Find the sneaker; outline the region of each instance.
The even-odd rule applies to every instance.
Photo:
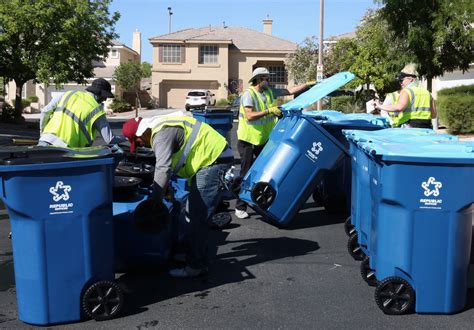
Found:
[[[242,219],[249,218],[249,214],[246,211],[242,210],[235,209],[235,215],[237,218]]]
[[[187,266],[183,268],[172,269],[169,271],[169,275],[175,278],[191,278],[196,277],[207,274],[207,268],[197,269]]]

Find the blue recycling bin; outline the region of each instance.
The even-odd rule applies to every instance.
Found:
[[[334,168],[326,173],[318,187],[324,207],[330,212],[350,213],[351,201],[351,186],[352,180],[351,159],[347,156]],[[346,151],[349,151],[349,144],[342,131],[347,129],[356,130],[374,131],[390,127],[390,125],[387,119],[368,114],[362,113],[344,114],[332,111],[313,111],[304,113],[307,116],[311,116],[319,120],[322,127],[337,139],[344,147]]]
[[[372,225],[370,265],[379,283],[375,293],[376,302],[386,314],[403,314],[414,306],[415,311],[421,313],[454,313],[463,309],[466,302],[468,269],[470,256],[472,227],[472,209],[474,201],[474,142],[442,141],[425,144],[388,144],[370,143],[364,145],[364,149],[370,156],[370,189],[372,201]]]
[[[230,132],[232,128],[233,124],[233,114],[231,110],[219,110],[205,109],[203,110],[196,110],[192,111],[193,117],[202,122],[206,123],[212,127],[228,140],[230,144]]]
[[[178,178],[171,181],[170,188],[174,190],[174,201],[169,201],[163,198],[163,202],[168,209],[171,217],[171,220],[166,227],[158,232],[155,232],[137,224],[135,216],[135,212],[138,206],[151,198],[151,191],[148,189],[141,189],[135,194],[125,199],[115,200],[113,205],[115,246],[116,254],[116,267],[117,271],[125,271],[136,268],[155,267],[163,266],[168,262],[171,250],[176,243],[179,234],[177,224],[184,214],[184,210],[188,195],[189,194],[184,183],[185,179]]]
[[[435,143],[439,141],[456,141],[457,137],[447,134],[438,134],[434,131],[430,129],[426,129],[412,128],[408,129],[398,128],[389,128],[384,130],[372,131],[344,130],[343,133],[349,141],[352,166],[352,187],[351,216],[349,220],[353,227],[353,233],[350,228],[345,230],[351,235],[357,234],[356,238],[349,238],[348,246],[349,250],[353,256],[358,257],[357,250],[359,247],[363,253],[360,257],[364,255],[369,256],[371,250],[370,245],[372,204],[370,190],[370,177],[369,173],[370,161],[370,156],[363,149],[364,143],[379,143],[383,144],[392,143],[422,144],[431,143]]]
[[[1,197],[7,208],[11,223],[12,239],[18,313],[19,320],[36,325],[46,325],[77,321],[85,314],[98,319],[104,319],[118,311],[123,303],[123,296],[119,288],[112,282],[115,278],[114,263],[112,209],[112,195],[114,160],[106,148],[90,148],[85,151],[34,146],[1,148],[0,155]],[[109,306],[110,310],[101,316],[99,310],[93,311],[90,299],[97,296],[99,289],[110,290],[111,297],[117,298],[116,303]]]

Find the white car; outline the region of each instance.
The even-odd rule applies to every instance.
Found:
[[[214,105],[215,105],[216,101],[214,97],[216,96],[208,90],[200,89],[196,89],[188,92],[186,99],[185,107],[188,112],[191,109],[200,108],[204,109],[205,106]]]

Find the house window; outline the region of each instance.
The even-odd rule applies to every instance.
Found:
[[[119,58],[119,53],[117,49],[111,49],[110,54],[110,58],[115,59]]]
[[[182,63],[181,60],[181,45],[173,45],[167,44],[169,45],[163,45],[163,62],[166,63]]]
[[[279,85],[286,84],[287,82],[287,74],[283,65],[279,65],[275,66],[269,66],[268,68],[271,74],[273,75],[270,75],[270,81],[269,81],[271,85]]]
[[[200,46],[199,53],[199,64],[217,64],[218,62],[218,46],[206,45],[204,46]]]

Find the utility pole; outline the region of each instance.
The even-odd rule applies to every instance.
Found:
[[[321,81],[323,78],[324,67],[323,66],[323,44],[324,38],[323,38],[324,6],[324,0],[320,0],[320,18],[319,45],[318,59],[317,72],[317,76],[316,78],[317,82]],[[318,100],[317,105],[317,110],[321,110],[322,108],[322,104],[321,100]]]
[[[173,14],[171,10],[173,9],[170,7],[166,8],[168,9],[169,17],[169,33],[171,33],[171,17]]]

